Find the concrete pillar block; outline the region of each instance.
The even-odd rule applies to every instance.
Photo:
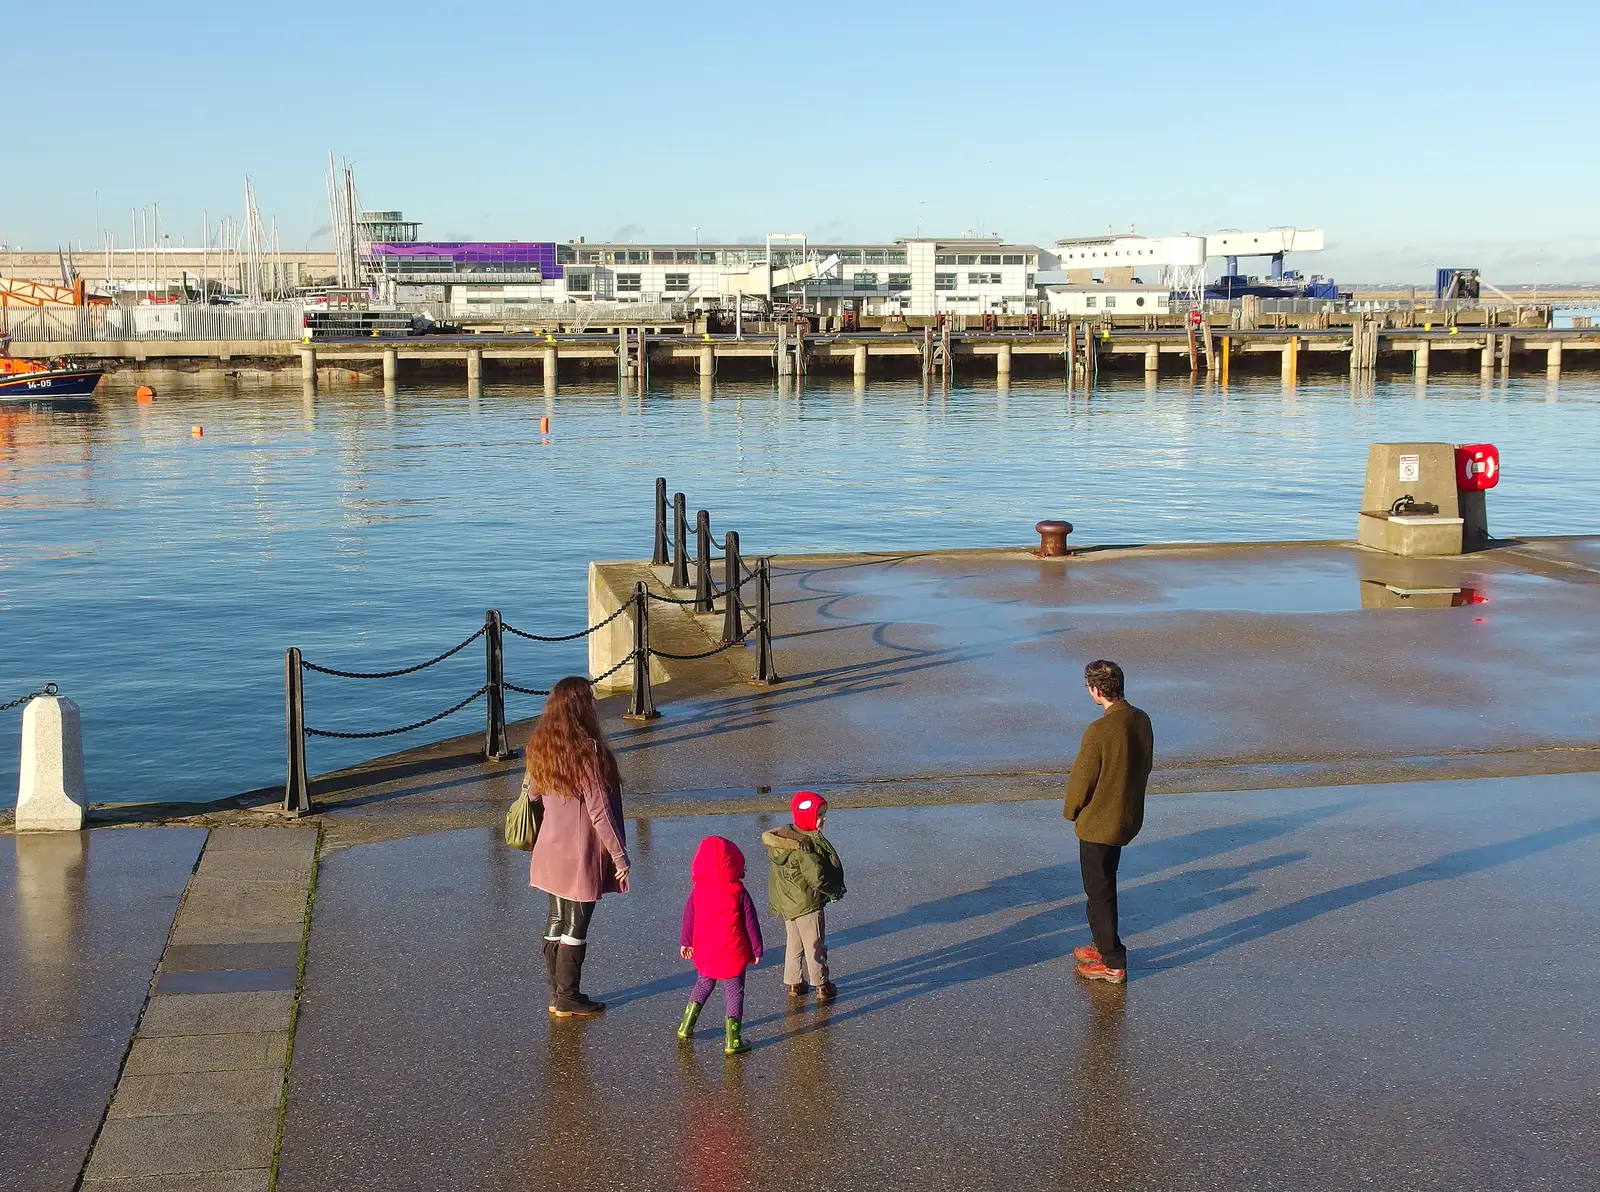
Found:
[[[1560,375],[1562,358],[1562,344],[1560,340],[1552,340],[1547,347],[1547,375],[1554,377]]]
[[[87,798],[83,766],[79,705],[63,697],[41,696],[30,701],[24,710],[16,820],[17,831],[42,830],[78,831],[82,828]]]
[[[1422,340],[1414,353],[1414,371],[1418,377],[1424,377],[1428,374],[1430,367],[1431,346],[1428,341]]]
[[[398,350],[394,348],[388,348],[383,351],[383,378],[386,383],[396,382],[398,369]]]
[[[1153,343],[1145,349],[1144,368],[1146,373],[1159,373],[1159,346]]]
[[[702,347],[700,351],[700,359],[699,372],[702,380],[710,379],[714,376],[716,369],[715,350],[713,346],[708,344]]]
[[[300,351],[301,363],[301,376],[303,381],[315,384],[317,366],[315,349],[311,347],[302,347]]]
[[[467,376],[469,380],[480,380],[482,375],[483,352],[482,348],[472,348],[468,350],[466,359],[467,365]]]
[[[1012,346],[1008,343],[1003,343],[999,345],[996,358],[997,376],[1009,376],[1012,368]],[[1147,353],[1146,366],[1149,370],[1150,357]],[[1157,356],[1157,370],[1159,367],[1159,361]]]
[[[868,369],[868,348],[866,344],[858,344],[853,350],[853,377],[866,377]]]

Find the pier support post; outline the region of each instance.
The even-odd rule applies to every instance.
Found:
[[[1428,340],[1422,340],[1414,352],[1414,374],[1417,379],[1425,379],[1430,371],[1431,346]]]
[[[547,395],[552,395],[556,392],[558,372],[558,349],[552,345],[545,348],[543,356],[542,377],[544,390]]]
[[[1509,376],[1511,369],[1514,347],[1514,339],[1512,334],[1508,333],[1498,337],[1500,349],[1499,357],[1500,367],[1503,375]]]
[[[317,379],[316,353],[314,348],[308,346],[300,348],[302,381],[312,387],[314,392]]]
[[[1492,373],[1494,365],[1496,346],[1496,336],[1491,332],[1485,332],[1484,345],[1481,352],[1480,371],[1485,374]]]
[[[1554,378],[1559,376],[1561,371],[1562,347],[1562,342],[1557,339],[1549,342],[1546,351],[1546,365],[1547,377]]]
[[[853,376],[857,378],[863,378],[867,376],[868,360],[868,347],[864,344],[858,344],[853,350]]]
[[[1012,368],[1012,345],[1008,343],[1001,343],[997,349],[996,359],[997,378],[1009,378]]]
[[[1294,337],[1290,337],[1281,351],[1281,381],[1286,386],[1291,386],[1295,384],[1295,364],[1293,344]]]
[[[707,344],[700,349],[700,376],[703,383],[714,376],[716,369],[715,349],[713,345]]]
[[[1229,382],[1231,361],[1231,337],[1225,335],[1221,337],[1220,352],[1220,381],[1225,385]]]
[[[1147,375],[1159,373],[1159,345],[1152,343],[1145,349],[1144,370]]]
[[[480,381],[482,376],[483,350],[479,348],[470,348],[467,353],[466,360],[466,369],[468,382]]]
[[[383,372],[383,379],[386,385],[392,385],[397,381],[398,363],[398,350],[394,348],[386,348],[383,352],[382,362]]]

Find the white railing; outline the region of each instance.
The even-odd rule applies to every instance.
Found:
[[[0,327],[15,342],[49,342],[196,340],[213,341],[236,340],[272,341],[297,340],[302,337],[303,306],[299,303],[280,303],[254,307],[188,305],[51,307],[29,308],[9,307],[0,312]]]

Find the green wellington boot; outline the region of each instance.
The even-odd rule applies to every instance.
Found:
[[[681,1023],[677,1031],[677,1036],[680,1040],[687,1041],[691,1039],[703,1005],[691,1001],[686,1006]]]
[[[752,1050],[751,1046],[742,1039],[742,1025],[739,1019],[728,1018],[725,1024],[726,1035],[724,1051],[726,1055],[731,1056],[746,1053]]]

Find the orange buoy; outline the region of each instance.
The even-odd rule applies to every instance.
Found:
[[[191,425],[191,436],[198,438],[204,436],[204,430],[202,425],[198,424]]]
[[[540,429],[542,434],[548,434],[550,430],[550,420],[548,416],[545,416],[540,418]]]
[[[136,391],[136,399],[140,402],[148,402],[153,400],[155,396],[155,391],[149,385],[141,385]]]

